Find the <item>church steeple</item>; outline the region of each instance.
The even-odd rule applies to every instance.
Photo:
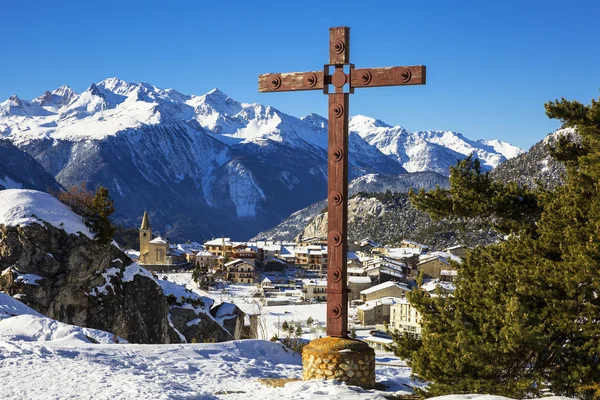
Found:
[[[140,230],[151,230],[151,228],[148,216],[146,210],[145,210],[143,215],[142,222]]]
[[[145,263],[148,256],[147,254],[149,250],[149,243],[152,239],[152,231],[148,216],[146,211],[144,211],[142,222],[139,233],[140,243],[140,257],[139,259],[141,263]]]

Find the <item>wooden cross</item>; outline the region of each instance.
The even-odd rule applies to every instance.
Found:
[[[426,66],[394,67],[355,69],[349,58],[349,27],[330,28],[330,59],[322,71],[287,73],[273,73],[259,75],[259,92],[274,92],[308,90],[320,90],[329,95],[328,134],[328,260],[327,283],[327,335],[334,337],[348,337],[347,247],[348,149],[349,94],[353,93],[355,88],[363,88],[383,86],[417,85],[426,83]],[[328,88],[333,85],[333,94]]]

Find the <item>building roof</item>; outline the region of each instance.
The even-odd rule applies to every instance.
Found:
[[[286,262],[275,257],[271,257],[271,258],[266,259],[262,262],[264,263],[271,262],[275,262],[286,265],[288,264]]]
[[[384,337],[375,336],[371,335],[363,339],[365,341],[379,344],[390,345],[394,343],[393,339],[383,338]]]
[[[462,258],[447,252],[437,251],[433,252],[427,254],[420,257],[419,264],[430,261],[434,259],[437,259],[444,263],[449,265],[449,261],[454,261],[458,263],[462,263]]]
[[[327,281],[325,280],[314,280],[304,279],[303,282],[305,286],[318,286],[320,287],[325,286],[326,288],[327,284]]]
[[[224,242],[225,244],[226,245],[231,245],[231,239],[229,238],[215,238],[217,239],[213,239],[204,243],[205,245],[216,246],[222,246]]]
[[[388,281],[372,287],[364,290],[359,293],[362,295],[371,294],[376,292],[382,290],[395,286],[406,291],[410,291],[411,290],[407,285],[392,281]]]
[[[454,284],[447,282],[441,282],[437,280],[432,280],[430,281],[425,283],[420,287],[424,290],[428,292],[433,292],[438,286],[444,291],[450,292],[454,292],[455,288]]]
[[[370,284],[371,282],[371,278],[367,276],[348,276],[348,281],[349,283],[364,284]]]
[[[229,262],[223,265],[226,267],[236,265],[243,262],[246,262],[240,259],[236,259],[234,260]]]
[[[164,239],[161,237],[159,236],[157,237],[149,242],[149,243],[154,244],[166,244],[169,242]]]
[[[428,249],[429,247],[428,245],[422,244],[411,240],[405,239],[401,242],[408,244],[420,247],[424,249]]]
[[[368,311],[373,309],[379,305],[388,305],[392,306],[392,305],[401,303],[405,303],[408,301],[402,298],[396,297],[382,297],[384,298],[368,301],[356,308],[364,311]]]
[[[196,252],[196,256],[201,256],[212,257],[212,253],[206,250],[200,250],[197,254]]]

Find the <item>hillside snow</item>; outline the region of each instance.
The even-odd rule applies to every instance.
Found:
[[[93,239],[94,235],[85,224],[82,218],[73,212],[64,204],[54,197],[44,192],[32,190],[14,189],[0,190],[0,223],[9,226],[26,226],[33,223],[40,223],[44,221],[71,234],[77,234],[81,233]]]

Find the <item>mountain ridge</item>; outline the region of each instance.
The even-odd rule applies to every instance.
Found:
[[[64,187],[85,183],[90,189],[99,185],[108,187],[116,205],[115,222],[128,226],[137,226],[143,209],[149,209],[162,233],[175,239],[202,238],[233,233],[245,237],[275,225],[292,213],[326,196],[327,166],[327,119],[314,113],[298,119],[267,105],[238,102],[216,88],[201,96],[184,94],[172,89],[162,89],[147,83],[130,83],[114,77],[90,85],[83,93],[77,93],[65,85],[29,101],[13,96],[0,104],[0,135],[31,156]],[[368,174],[395,175],[406,173],[406,169],[398,161],[364,138],[364,132],[351,131],[349,135],[349,174],[352,179]],[[464,156],[437,143],[436,152],[455,160]],[[487,152],[497,159],[505,158],[502,154]],[[424,141],[422,145],[429,149],[432,145]],[[422,165],[433,165],[431,160]]]

